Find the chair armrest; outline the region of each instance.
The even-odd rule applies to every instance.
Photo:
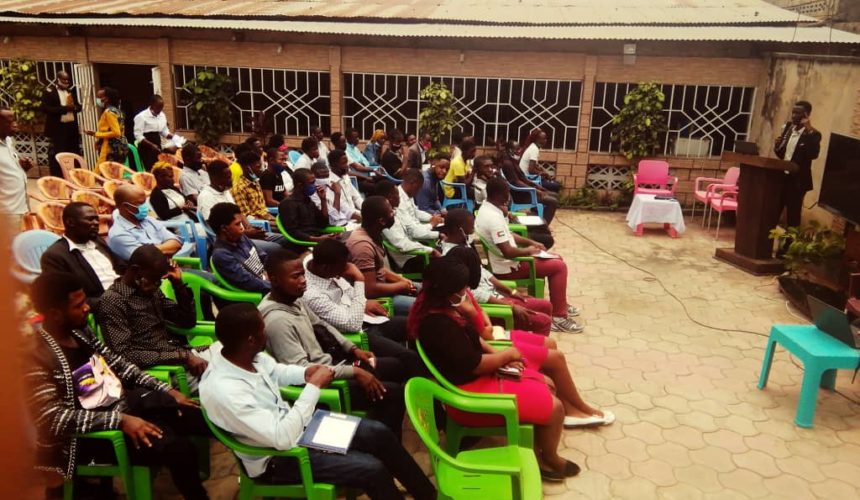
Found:
[[[505,329],[510,330],[514,330],[514,319],[512,306],[503,304],[492,304],[486,303],[484,304],[480,304],[481,309],[486,313],[488,317],[493,318],[501,319],[504,321]]]
[[[358,332],[350,332],[342,333],[343,336],[361,349],[364,350],[370,350],[369,341],[367,335],[363,330]]]
[[[702,182],[715,183],[720,183],[723,179],[708,177],[696,177],[694,184],[694,190],[697,191],[701,190],[700,186]]]
[[[270,212],[268,213],[274,216],[277,216],[279,212],[279,207],[267,207],[267,211]]]
[[[671,185],[671,192],[674,194],[678,185],[679,181],[679,178],[674,176],[670,177],[673,181]]]
[[[516,402],[514,397],[504,399],[498,398],[473,398],[471,393],[462,394],[458,394],[449,391],[437,395],[440,402],[458,409],[472,413],[491,414],[502,416],[505,421],[506,435],[509,445],[517,446],[519,443],[519,423]]]
[[[341,226],[328,226],[324,228],[323,227],[322,232],[325,234],[342,233],[346,231],[345,227]]]
[[[193,269],[202,270],[202,265],[201,260],[197,257],[191,257],[174,255],[172,260],[181,267],[185,267]],[[191,243],[186,243],[188,244],[183,245],[183,249],[186,245],[191,245]]]
[[[320,390],[319,402],[328,406],[331,411],[340,412],[345,412],[341,404],[341,395],[339,390],[335,388],[325,388]],[[286,400],[293,402],[298,399],[298,398],[304,389],[304,386],[286,386],[280,388],[281,396]]]
[[[158,379],[172,386],[174,386],[173,380],[175,379],[176,383],[175,387],[186,396],[190,396],[191,394],[187,379],[187,373],[184,366],[179,365],[156,365],[144,370],[149,374]],[[167,375],[167,380],[161,377],[162,373]]]

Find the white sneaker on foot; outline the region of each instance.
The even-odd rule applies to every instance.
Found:
[[[574,333],[578,333],[583,332],[584,326],[580,325],[575,321],[567,317],[552,317],[552,329],[556,331],[560,331]]]

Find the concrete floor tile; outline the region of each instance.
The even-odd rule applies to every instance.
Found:
[[[651,409],[639,411],[639,417],[642,421],[649,422],[663,429],[673,428],[679,426],[680,418],[686,415],[678,415],[677,417],[675,413],[665,408],[656,407]]]
[[[708,447],[697,450],[690,451],[690,456],[694,463],[708,467],[718,472],[729,472],[737,468],[732,459],[732,454],[725,449],[714,447]]]
[[[815,499],[816,497],[812,492],[807,481],[805,481],[795,476],[789,475],[782,475],[777,477],[764,479],[764,483],[766,487],[770,491],[778,498],[788,498],[800,500]]]
[[[612,453],[626,457],[632,462],[640,462],[648,460],[649,456],[646,450],[646,444],[640,440],[633,437],[625,437],[620,439],[608,441],[606,443],[606,449],[610,453]]]
[[[855,487],[837,479],[827,479],[823,481],[809,485],[811,490],[818,498],[830,500],[830,499],[857,498],[857,490]]]
[[[720,491],[722,487],[718,479],[717,471],[709,467],[697,464],[686,467],[677,469],[674,472],[679,482],[688,484],[694,486],[704,492],[715,492]]]
[[[774,436],[766,434],[760,434],[758,435],[744,438],[745,443],[752,449],[762,451],[775,458],[785,458],[791,456],[791,452],[786,448],[784,441]]]
[[[707,446],[702,438],[702,433],[698,430],[688,426],[680,425],[678,428],[663,430],[663,435],[666,440],[679,444],[690,450],[699,449]]]
[[[702,490],[694,486],[684,483],[680,483],[672,486],[658,488],[657,493],[657,498],[668,500],[700,500],[704,498],[704,494]]]
[[[818,482],[826,479],[818,464],[802,456],[791,456],[783,458],[777,458],[775,462],[778,468],[784,472],[812,482]]]
[[[626,479],[632,477],[630,470],[630,462],[626,457],[616,454],[607,454],[595,457],[587,457],[586,464],[588,469],[601,473],[613,480],[622,479]]]
[[[654,498],[656,495],[657,485],[646,478],[640,477],[634,477],[624,480],[618,480],[610,482],[610,491],[613,499],[624,499],[639,500],[643,498]]]
[[[655,459],[661,460],[675,467],[682,467],[690,465],[693,463],[689,455],[689,450],[685,447],[676,443],[670,442],[667,442],[656,445],[647,447],[648,454]]]
[[[718,474],[718,479],[723,487],[739,492],[753,498],[759,498],[767,496],[771,494],[764,484],[764,478],[757,474],[749,470],[743,469],[737,469],[730,472]]]
[[[675,467],[663,461],[654,459],[651,459],[643,462],[637,462],[631,463],[631,470],[634,475],[645,478],[659,486],[669,486],[677,483],[677,479],[674,474]]]
[[[860,466],[843,462],[837,462],[837,463],[821,465],[820,468],[823,474],[829,478],[836,479],[846,482],[856,487],[860,488]]]
[[[740,454],[736,454],[732,457],[734,462],[738,467],[750,470],[766,478],[779,476],[781,471],[777,468],[773,457],[759,450],[750,450]]]

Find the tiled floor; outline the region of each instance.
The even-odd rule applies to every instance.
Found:
[[[586,400],[613,411],[619,418],[614,425],[594,430],[565,431],[562,454],[582,465],[583,473],[560,484],[544,484],[546,499],[660,498],[675,499],[770,498],[786,499],[825,498],[829,500],[860,498],[860,407],[836,394],[821,391],[813,430],[797,428],[793,423],[802,372],[782,349],[777,350],[767,390],[759,391],[756,387],[767,332],[772,323],[803,323],[789,312],[771,277],[754,277],[713,259],[715,241],[694,223],[680,239],[671,239],[655,228],[636,238],[624,223],[624,214],[560,210],[553,227],[558,241],[555,249],[564,256],[571,270],[570,301],[583,307],[587,329],[581,335],[555,334]],[[234,463],[229,455],[220,448],[213,458],[213,479],[206,484],[214,499],[232,498],[237,490]],[[852,398],[860,401],[860,384],[851,385],[851,373],[840,372],[836,387]],[[414,433],[406,432],[406,444],[426,467],[426,451],[420,451]],[[718,246],[730,246],[734,234],[730,229],[724,231]]]

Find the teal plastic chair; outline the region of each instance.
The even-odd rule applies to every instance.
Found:
[[[766,386],[777,342],[800,359],[804,367],[804,373],[795,421],[799,427],[812,428],[819,386],[834,391],[837,369],[846,369],[855,370],[860,364],[860,351],[841,342],[821,331],[813,325],[773,325],[769,336],[758,384],[760,390]]]
[[[257,497],[270,498],[278,497],[287,498],[303,498],[319,500],[336,500],[336,490],[334,485],[314,482],[307,450],[300,447],[296,447],[289,450],[279,450],[252,446],[242,443],[210,421],[204,409],[203,414],[207,424],[214,435],[221,443],[232,451],[238,465],[239,473],[239,500],[250,500]],[[237,453],[253,456],[278,456],[295,458],[299,468],[301,483],[297,484],[271,484],[259,482],[250,477]]]
[[[127,166],[135,168],[139,172],[145,172],[145,169],[140,158],[138,148],[133,144],[128,144],[129,155],[127,156],[125,164]]]
[[[13,267],[11,270],[12,275],[23,283],[28,284],[32,283],[41,273],[41,265],[40,260],[43,253],[55,242],[62,237],[50,231],[36,229],[25,231],[15,236],[12,243],[12,251],[17,268]]]
[[[528,256],[523,257],[516,257],[510,260],[517,262],[524,262],[528,263],[530,274],[528,278],[512,280],[519,286],[526,286],[530,295],[536,298],[544,298],[545,279],[537,277],[534,257]],[[486,240],[480,235],[478,235],[481,244],[486,252],[500,258],[505,258],[498,249],[496,245]]]
[[[421,345],[420,341],[416,340],[415,344],[419,355],[430,373],[443,388],[455,395],[476,400],[499,401],[509,402],[516,410],[516,400],[514,395],[506,394],[488,394],[464,391],[447,380],[438,370],[426,354]],[[446,421],[446,449],[449,454],[455,454],[459,451],[462,438],[466,436],[491,436],[506,435],[506,428],[494,427],[472,427],[462,426],[449,417]],[[518,424],[518,439],[520,445],[532,449],[534,442],[534,429],[532,424]],[[511,345],[505,342],[500,342],[492,344],[499,347]]]
[[[437,480],[438,499],[542,499],[542,486],[540,473],[533,449],[519,442],[517,409],[515,401],[498,399],[478,399],[453,393],[424,378],[416,377],[408,381],[405,390],[406,408],[411,422],[430,453],[430,462]],[[440,447],[440,439],[435,420],[434,405],[436,401],[468,412],[501,415],[505,421],[504,433],[507,438],[507,445],[452,453]]]
[[[317,242],[309,241],[299,240],[291,236],[282,222],[279,214],[276,218],[276,225],[281,234],[293,245],[304,247],[312,247],[317,245]],[[341,226],[328,226],[321,231],[326,234],[341,233],[345,232],[345,228]]]

